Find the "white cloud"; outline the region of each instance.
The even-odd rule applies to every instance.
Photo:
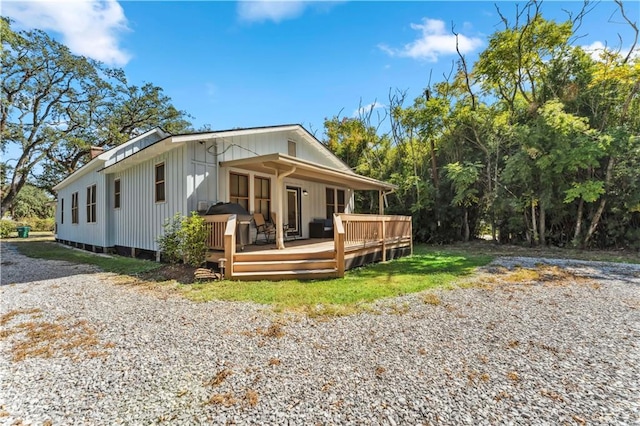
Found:
[[[123,66],[130,60],[131,55],[119,47],[119,34],[128,30],[127,21],[123,9],[116,0],[76,0],[63,2],[49,1],[43,1],[3,2],[3,15],[12,18],[16,23],[18,27],[31,29],[36,28],[46,31],[52,31],[62,35],[62,42],[74,53],[92,58],[113,66]]]
[[[411,24],[411,28],[422,33],[419,38],[399,48],[390,47],[382,43],[378,47],[391,56],[407,57],[415,59],[421,59],[436,62],[441,55],[447,55],[456,54],[456,37],[450,31],[445,28],[445,22],[441,20],[423,18],[422,24]],[[479,38],[466,36],[462,34],[458,34],[458,43],[460,52],[464,54],[473,51],[482,45],[482,40]]]
[[[376,101],[375,102],[362,106],[354,111],[352,115],[353,117],[357,117],[368,114],[372,111],[376,109],[385,108],[386,106]]]
[[[294,0],[288,1],[257,0],[259,1],[238,1],[238,12],[240,19],[252,22],[260,22],[270,20],[277,23],[284,20],[295,18],[301,15],[309,3]]]
[[[586,46],[582,46],[582,49],[591,56],[591,58],[595,60],[599,60],[600,59],[600,55],[605,48],[605,46],[602,42],[598,41],[596,41]]]
[[[596,41],[588,45],[581,46],[584,51],[590,55],[593,60],[597,61],[601,61],[601,55],[604,50],[615,51],[619,50],[605,45],[600,41]],[[632,52],[631,57],[634,58],[640,57],[640,49],[637,48]],[[620,55],[626,56],[627,52],[629,52],[630,47],[619,49]]]

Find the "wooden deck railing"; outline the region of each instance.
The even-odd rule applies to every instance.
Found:
[[[205,224],[207,231],[207,238],[206,243],[209,250],[224,250],[224,236],[228,220],[231,215],[227,214],[223,214],[219,215],[212,215],[204,216]]]
[[[338,228],[342,229],[342,236],[340,237],[343,241],[342,245],[355,246],[353,245],[372,246],[381,246],[382,254],[382,260],[386,262],[386,256],[387,246],[392,245],[397,246],[409,246],[412,252],[413,248],[412,243],[412,221],[410,216],[373,215],[361,214],[338,214],[334,216],[334,238],[337,252],[339,243],[338,238],[339,233]]]

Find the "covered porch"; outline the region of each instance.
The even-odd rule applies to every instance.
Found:
[[[257,200],[246,209],[252,213],[261,212],[265,219],[272,219],[275,230],[275,244],[278,249],[284,249],[287,234],[292,234],[304,238],[319,237],[312,222],[328,220],[327,227],[330,232],[334,224],[332,216],[336,213],[352,213],[355,201],[355,191],[378,191],[378,215],[384,215],[385,197],[396,189],[395,185],[357,174],[349,169],[339,170],[281,153],[275,153],[221,162],[222,175],[244,173],[255,178],[267,178],[270,182],[268,199],[270,206],[269,211],[259,210]],[[257,184],[253,184],[253,193],[249,193],[249,198],[257,197]],[[229,193],[228,201],[234,201],[233,194]],[[332,237],[325,232],[325,237]]]
[[[341,213],[333,215],[333,238],[312,238],[278,242],[262,245],[248,245],[243,248],[237,243],[237,219],[235,215],[222,215],[206,217],[209,236],[207,243],[210,251],[207,257],[208,262],[217,263],[222,268],[226,279],[247,280],[313,279],[343,277],[346,270],[369,263],[388,260],[413,253],[411,216],[370,215]]]

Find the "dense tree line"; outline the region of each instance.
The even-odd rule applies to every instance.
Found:
[[[638,24],[627,15],[621,2],[617,2],[618,11],[633,33],[629,49],[603,48],[596,57],[575,44],[573,38],[590,5],[561,23],[543,18],[540,3],[530,2],[509,19],[498,9],[504,28],[490,35],[488,46],[471,65],[460,53],[455,69],[440,82],[432,84],[410,105],[405,105],[406,92],[390,92],[387,114],[374,123],[371,110],[357,118],[334,117],[325,121],[327,146],[358,172],[397,184],[399,188],[394,197],[389,197],[388,212],[413,214],[416,240],[431,242],[446,242],[490,235],[497,241],[588,247],[640,247],[640,56],[637,48]],[[377,211],[377,195],[359,194],[357,208],[362,211]],[[385,122],[390,130],[384,133],[378,131]]]
[[[3,154],[0,164],[2,216],[9,210],[15,215],[19,211],[20,193],[25,191],[31,194],[38,187],[42,193],[52,193],[51,188],[64,177],[76,170],[88,161],[91,146],[109,148],[119,145],[132,137],[157,126],[175,134],[191,128],[188,114],[175,108],[161,88],[149,83],[138,86],[129,84],[123,70],[109,68],[98,62],[85,57],[72,54],[67,47],[59,43],[40,30],[26,31],[13,31],[10,19],[0,18],[2,82],[2,96],[0,108],[0,148]],[[20,149],[17,158],[6,158],[11,147]]]

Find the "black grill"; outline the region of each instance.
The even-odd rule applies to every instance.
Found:
[[[240,204],[236,203],[218,203],[213,205],[206,211],[206,215],[232,214],[237,214],[237,219],[243,221],[248,220],[250,221],[252,217],[247,210],[243,208]]]
[[[205,215],[236,214],[236,242],[240,245],[242,250],[249,240],[249,226],[253,217],[244,207],[237,203],[218,203],[208,208]]]

